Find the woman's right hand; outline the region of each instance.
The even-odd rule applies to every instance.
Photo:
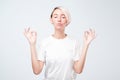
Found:
[[[30,30],[30,28],[25,28],[24,33],[25,36],[29,42],[30,45],[35,45],[36,44],[37,36],[37,32],[35,31]]]

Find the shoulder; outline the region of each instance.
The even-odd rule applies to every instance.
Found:
[[[44,46],[51,42],[51,40],[50,36],[45,38],[41,40],[40,40],[38,44]]]
[[[68,36],[68,39],[73,42],[75,43],[80,41],[79,40],[71,36]]]
[[[50,37],[47,37],[41,40],[42,43],[46,43],[46,42],[50,41]]]
[[[80,46],[81,42],[80,44],[80,40],[79,40],[74,37],[68,36],[69,41],[75,45],[76,46],[80,45],[78,46]]]

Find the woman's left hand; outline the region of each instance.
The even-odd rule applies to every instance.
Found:
[[[91,29],[89,29],[89,30],[84,32],[84,43],[88,45],[89,44],[91,43],[94,38],[95,40],[96,35],[95,34],[95,30]]]

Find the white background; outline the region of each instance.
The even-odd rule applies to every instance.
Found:
[[[23,34],[24,28],[29,27],[30,27],[38,32],[38,39],[40,40],[44,38],[45,37],[47,37],[53,33],[53,27],[49,21],[49,17],[53,8],[56,6],[63,6],[69,9],[70,12],[72,17],[72,21],[70,25],[67,28],[66,33],[69,35],[73,36],[78,39],[82,42],[82,36],[84,31],[90,29],[88,28],[93,28],[95,29],[97,34],[97,38],[92,42],[89,48],[87,57],[83,73],[78,75],[77,80],[120,80],[120,64],[119,60],[120,56],[120,24],[120,1],[118,0],[0,0],[0,80],[41,80],[43,77],[44,70],[39,76],[34,75],[32,71],[30,53],[29,49],[29,45],[26,39]]]

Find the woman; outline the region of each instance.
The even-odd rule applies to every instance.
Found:
[[[54,27],[54,33],[47,38],[43,40],[40,44],[40,47],[38,53],[36,49],[37,32],[29,30],[31,29],[29,28],[25,29],[24,34],[27,39],[28,39],[30,46],[31,54],[31,58],[33,71],[35,74],[39,74],[42,70],[45,63],[45,76],[44,80],[75,80],[76,74],[76,73],[80,74],[83,70],[83,69],[85,62],[87,52],[89,45],[91,42],[95,37],[95,31],[91,29],[87,31],[84,32],[84,40],[82,48],[82,51],[80,51],[80,49],[78,41],[77,41],[72,38],[71,38],[66,34],[65,33],[65,29],[70,22],[70,17],[69,13],[65,8],[61,7],[55,7],[52,12],[50,18],[50,20]]]

